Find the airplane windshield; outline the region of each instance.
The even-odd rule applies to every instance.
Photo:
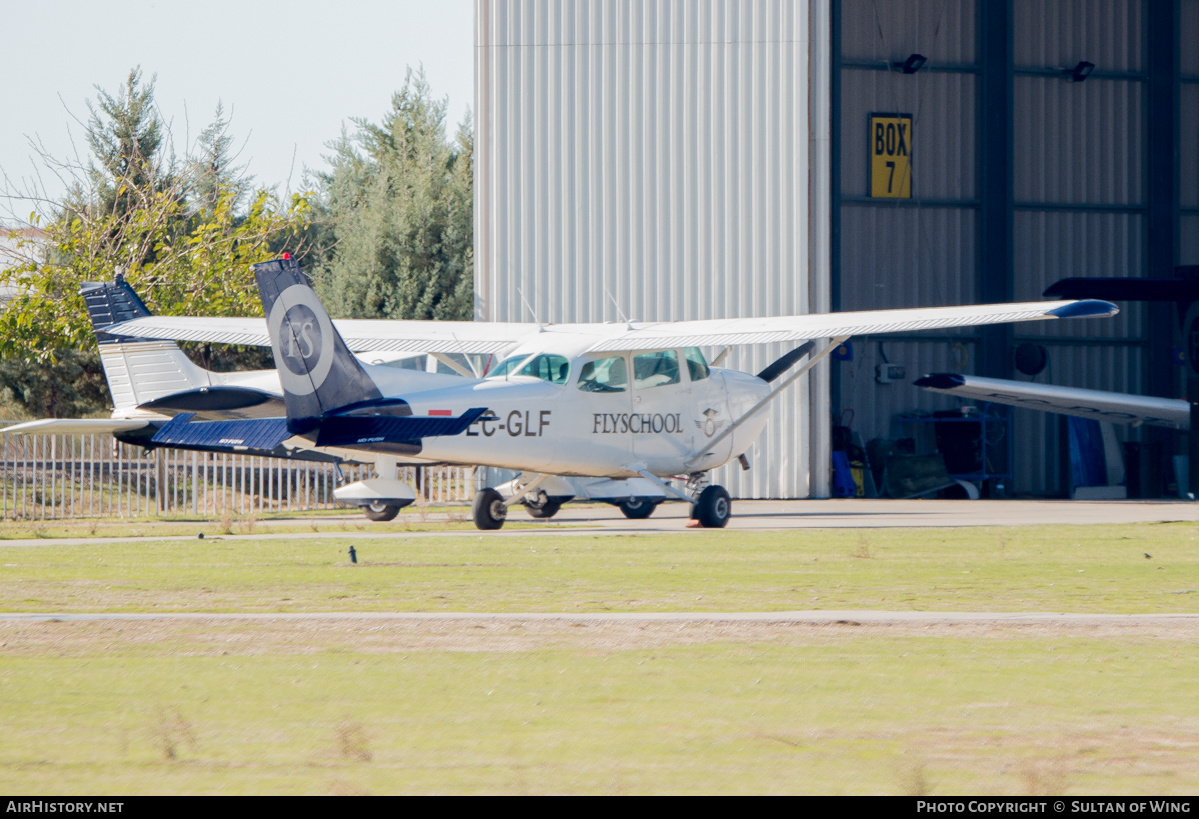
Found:
[[[684,350],[684,354],[688,367],[691,381],[695,382],[709,377],[709,368],[699,347],[689,347]]]

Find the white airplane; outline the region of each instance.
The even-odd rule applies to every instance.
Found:
[[[974,400],[1094,419],[1111,423],[1146,424],[1185,431],[1190,429],[1190,405],[1185,399],[1170,399],[1087,389],[1062,387],[1040,383],[990,378],[952,373],[931,373],[913,381],[915,385],[930,391]]]
[[[371,519],[388,519],[415,496],[395,475],[396,463],[441,463],[496,467],[520,473],[512,482],[479,491],[472,506],[475,523],[481,530],[501,527],[511,504],[524,503],[548,516],[557,510],[564,477],[582,477],[611,487],[610,501],[624,500],[629,517],[645,517],[661,499],[673,497],[692,505],[692,517],[705,527],[724,527],[732,509],[727,490],[708,481],[709,471],[743,456],[765,426],[767,404],[851,335],[1116,314],[1114,304],[1092,300],[966,306],[764,318],[542,325],[475,322],[331,321],[294,259],[286,258],[253,266],[266,318],[175,318],[144,315],[103,328],[111,337],[271,345],[285,412],[263,374],[229,377],[206,388],[169,392],[137,407],[178,413],[166,423],[156,422],[144,445],[248,453],[303,452],[375,462],[377,476],[340,489],[339,499],[364,506]],[[502,361],[480,377],[444,376],[363,362],[352,353],[496,354]],[[700,348],[790,341],[805,342],[756,375],[709,366]],[[204,421],[204,414],[254,412],[272,416]],[[686,489],[675,488],[669,479],[686,476]],[[781,377],[805,356],[803,367]]]

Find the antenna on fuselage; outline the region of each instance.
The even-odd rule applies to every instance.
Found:
[[[535,323],[541,324],[538,318],[535,310],[524,297],[521,288],[517,287],[517,291],[524,305],[532,315]]]
[[[619,319],[623,322],[630,325],[631,330],[631,322],[624,314],[615,298],[612,295],[605,282],[604,287],[605,293],[613,304],[614,308],[615,308]]]

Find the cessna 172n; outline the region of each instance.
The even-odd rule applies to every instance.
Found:
[[[143,307],[129,320],[105,326],[102,334],[115,339],[150,339],[271,345],[277,369],[278,392],[263,374],[228,376],[198,388],[194,379],[163,373],[160,386],[188,385],[137,404],[138,409],[174,415],[169,421],[128,420],[122,435],[141,433],[144,446],[262,454],[284,451],[375,462],[378,476],[338,490],[338,499],[364,506],[372,519],[389,519],[415,496],[395,475],[396,462],[490,466],[519,472],[514,481],[477,492],[472,513],[479,529],[500,528],[512,503],[524,503],[552,515],[559,499],[550,488],[568,475],[609,482],[628,503],[627,516],[644,517],[658,499],[675,497],[692,505],[692,517],[705,527],[724,527],[732,510],[727,490],[708,481],[708,472],[743,455],[766,425],[766,405],[843,341],[856,334],[920,330],[1019,321],[1115,315],[1115,305],[1094,300],[964,306],[745,319],[540,325],[477,322],[331,321],[294,259],[285,258],[253,266],[266,319],[151,317]],[[365,363],[353,354],[398,351],[497,355],[501,362],[481,377],[445,376]],[[791,341],[804,342],[756,375],[710,366],[699,348]],[[648,487],[653,496],[646,512],[644,495],[628,487]],[[127,368],[134,383],[137,369],[155,366],[134,361]],[[684,491],[668,482],[679,475],[687,478]],[[786,373],[805,356],[808,360],[794,372]]]

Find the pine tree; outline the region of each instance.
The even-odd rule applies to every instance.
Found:
[[[433,99],[423,72],[409,70],[402,89],[394,95],[391,108],[379,124],[354,119],[355,131],[332,144],[331,171],[321,176],[321,213],[328,221],[328,251],[315,267],[316,288],[332,313],[347,317],[383,317],[401,319],[467,319],[471,314],[473,287],[472,159],[473,143],[469,119],[463,123],[453,144],[448,141],[445,126],[446,101]]]

